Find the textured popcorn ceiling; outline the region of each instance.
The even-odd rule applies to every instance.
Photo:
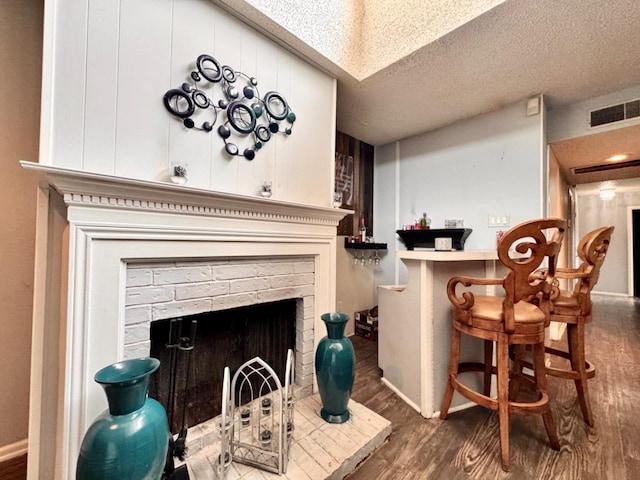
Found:
[[[640,0],[586,1],[582,0],[325,0],[211,0],[338,79],[337,129],[374,145],[384,144],[445,126],[460,120],[498,109],[538,94],[544,94],[547,107],[552,109],[640,85],[640,36],[638,32]]]
[[[358,81],[363,79],[471,20],[504,0],[331,0],[316,1],[286,0],[246,0],[242,1],[225,1],[226,4],[249,11],[242,3],[270,18],[297,38],[326,57]]]

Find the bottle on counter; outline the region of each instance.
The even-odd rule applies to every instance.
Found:
[[[366,231],[365,220],[363,216],[361,219],[359,230],[359,241],[362,243],[366,241]]]
[[[427,214],[428,213],[424,212],[422,217],[419,222],[420,226],[420,229],[428,229],[430,225],[430,220],[427,216]]]

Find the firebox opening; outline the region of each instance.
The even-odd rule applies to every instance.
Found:
[[[283,384],[287,349],[295,350],[296,334],[296,317],[297,299],[289,299],[270,303],[266,303],[182,317],[173,324],[174,329],[181,324],[180,336],[189,338],[193,319],[197,322],[194,346],[192,350],[181,350],[177,348],[168,348],[171,319],[159,320],[151,323],[151,341],[150,356],[160,359],[161,365],[150,381],[149,396],[159,401],[167,411],[172,432],[177,433],[183,424],[190,427],[220,415],[223,371],[227,365],[233,375],[244,362],[258,356],[272,366]],[[171,373],[174,369],[174,395],[171,395]]]

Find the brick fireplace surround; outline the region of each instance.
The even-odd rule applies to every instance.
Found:
[[[38,204],[29,441],[29,478],[72,479],[81,439],[94,418],[107,407],[105,395],[92,378],[100,368],[127,357],[148,354],[148,330],[150,321],[283,298],[298,298],[303,307],[297,314],[296,352],[296,385],[311,393],[313,352],[325,330],[319,314],[335,309],[336,225],[348,211],[189,188],[158,182],[143,181],[22,162],[23,166],[42,175]],[[146,303],[139,302],[141,295],[148,295]],[[223,278],[233,270],[236,278]]]

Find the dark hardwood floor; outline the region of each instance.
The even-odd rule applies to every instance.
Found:
[[[573,382],[549,377],[549,389],[561,444],[560,452],[551,450],[540,416],[525,417],[513,415],[510,422],[511,472],[501,471],[497,413],[478,407],[451,414],[443,421],[439,419],[425,419],[407,405],[381,382],[375,343],[358,337],[351,337],[356,350],[357,360],[356,378],[352,398],[391,421],[393,430],[389,440],[348,476],[348,480],[465,479],[569,480],[640,479],[640,409],[635,409],[640,403],[640,301],[621,297],[594,296],[594,319],[587,327],[587,356],[596,366],[596,375],[589,383],[596,427],[590,428],[583,422]]]
[[[5,480],[24,480],[27,478],[26,474],[27,456],[26,454],[21,456],[8,460],[4,462],[0,463],[0,479]]]
[[[497,415],[479,406],[449,415],[447,420],[424,419],[382,383],[377,365],[377,348],[375,343],[359,337],[351,337],[356,350],[357,360],[356,380],[351,397],[391,421],[393,430],[389,440],[348,476],[348,480],[468,479],[567,480],[640,479],[640,409],[636,409],[640,402],[640,300],[594,295],[594,320],[587,328],[587,355],[596,366],[596,377],[589,382],[596,424],[592,429],[583,422],[572,382],[549,378],[554,414],[562,447],[560,452],[550,450],[540,417],[511,416],[511,472],[505,473],[500,469]],[[0,464],[0,480],[24,480],[26,476],[26,456]]]

